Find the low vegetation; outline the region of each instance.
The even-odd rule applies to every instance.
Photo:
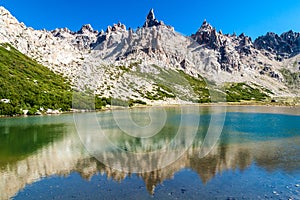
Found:
[[[159,72],[159,74],[145,73],[138,71],[135,75],[143,78],[153,82],[154,88],[152,91],[147,91],[141,94],[141,96],[149,100],[164,100],[168,98],[177,98],[188,101],[196,103],[228,102],[255,101],[263,101],[267,100],[272,93],[271,91],[254,84],[250,85],[246,83],[228,83],[221,86],[216,85],[216,83],[207,80],[200,75],[192,76],[180,70],[179,71],[173,70],[167,70],[155,65],[152,66]],[[185,91],[179,91],[178,86],[182,86]]]
[[[147,99],[152,100],[163,100],[167,98],[174,98],[176,97],[173,93],[171,89],[169,87],[159,83],[153,86],[156,86],[156,89],[152,92],[148,91],[147,90],[146,95],[142,95]]]
[[[295,89],[299,89],[300,85],[300,72],[292,72],[289,70],[284,68],[280,71],[284,77],[285,80],[288,87]]]
[[[270,96],[260,88],[248,85],[245,83],[230,83],[225,86],[226,92],[226,96],[227,102],[233,102],[248,101],[252,100],[253,101],[263,101],[270,97]]]
[[[116,98],[108,97],[110,98],[102,97],[96,97],[95,100],[95,108],[96,110],[100,110],[107,106],[107,105],[112,106],[130,107],[133,107],[135,105],[146,105],[146,102],[145,102],[141,100],[131,100],[133,99],[128,100],[124,100]]]
[[[8,99],[9,103],[0,102],[0,115],[9,115],[22,114],[22,110],[29,110],[28,114],[34,114],[41,108],[48,109],[60,109],[63,111],[69,111],[72,105],[72,94],[70,84],[61,76],[57,75],[49,70],[49,69],[39,64],[35,61],[24,55],[8,44],[2,44],[0,47],[0,99]]]
[[[191,86],[196,96],[196,100],[192,100],[196,103],[210,103],[211,101],[210,95],[210,91],[206,82],[199,74],[198,77],[198,78],[191,76],[187,74],[182,71],[179,71],[179,74],[187,81],[188,81],[189,86]]]

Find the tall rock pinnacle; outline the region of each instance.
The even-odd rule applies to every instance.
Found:
[[[146,18],[146,20],[143,26],[144,27],[151,27],[161,25],[163,25],[163,23],[158,21],[155,17],[154,11],[152,8],[149,12],[149,13]]]
[[[154,9],[152,8],[149,12],[148,16],[147,14],[147,19],[150,20],[155,20],[155,18]]]

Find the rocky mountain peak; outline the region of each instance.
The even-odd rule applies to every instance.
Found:
[[[205,20],[204,21],[201,26],[196,33],[191,36],[191,38],[204,47],[213,50],[219,54],[218,61],[220,65],[222,70],[232,73],[234,71],[241,71],[241,57],[244,57],[254,53],[253,44],[250,37],[247,36],[243,33],[237,37],[236,34],[231,35],[229,34],[223,34],[222,31],[217,32],[217,30]]]
[[[217,33],[216,29],[211,26],[205,19],[204,21],[199,29],[196,33],[191,36],[193,39],[201,45],[204,45],[212,49],[219,49],[222,44],[220,38],[221,34]]]
[[[86,24],[82,26],[81,29],[76,33],[81,34],[94,33],[98,33],[98,31],[95,31],[90,24]]]
[[[7,14],[11,15],[9,11],[2,6],[0,6],[0,14],[3,15],[7,15]]]
[[[147,19],[150,20],[155,20],[155,18],[154,9],[152,8],[149,12],[148,16],[147,14]]]
[[[7,23],[12,24],[18,24],[19,22],[9,11],[2,6],[0,6],[0,21],[7,24]]]
[[[205,20],[207,19],[205,19],[202,24],[199,30],[198,31],[198,32],[209,31],[216,30]]]
[[[106,33],[109,34],[115,32],[125,32],[127,30],[126,25],[125,25],[120,22],[117,24],[113,24],[113,26],[108,26],[106,30]]]
[[[163,25],[163,22],[162,21],[158,21],[155,17],[154,11],[155,10],[151,9],[148,14],[146,18],[146,20],[143,26],[144,28],[156,26]]]
[[[286,59],[296,55],[297,54],[299,54],[300,50],[300,34],[296,33],[291,30],[289,31],[284,33],[280,35],[277,34],[272,32],[268,32],[266,35],[258,37],[255,41],[254,44],[255,48],[259,49],[260,50],[265,50],[273,54],[275,54],[275,58],[280,61],[283,59]]]
[[[243,33],[241,33],[238,37],[242,39],[246,37],[247,36]]]
[[[299,44],[300,33],[294,32],[293,30],[289,30],[291,31],[286,32],[281,35],[281,38],[286,41],[290,44],[297,43]]]
[[[63,39],[67,37],[67,35],[74,35],[74,32],[73,32],[67,28],[56,28],[56,29],[51,31],[51,32],[54,37],[58,37]]]
[[[278,37],[278,35],[276,33],[272,32],[267,32],[266,36],[271,37]]]

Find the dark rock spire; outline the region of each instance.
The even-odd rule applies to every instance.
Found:
[[[143,26],[144,27],[151,27],[155,26],[162,25],[162,22],[159,22],[155,17],[154,11],[152,8],[149,12],[149,13],[146,18],[146,20]]]
[[[155,20],[155,16],[153,8],[149,11],[149,15],[148,13],[147,18],[149,20]]]

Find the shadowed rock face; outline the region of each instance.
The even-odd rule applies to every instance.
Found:
[[[293,32],[292,30],[289,31],[284,33],[280,35],[277,34],[272,32],[268,32],[265,36],[261,36],[256,39],[254,43],[255,48],[259,49],[260,50],[264,49],[265,50],[276,55],[277,55],[277,59],[280,60],[288,58],[296,55],[299,54],[300,50],[300,33]]]

